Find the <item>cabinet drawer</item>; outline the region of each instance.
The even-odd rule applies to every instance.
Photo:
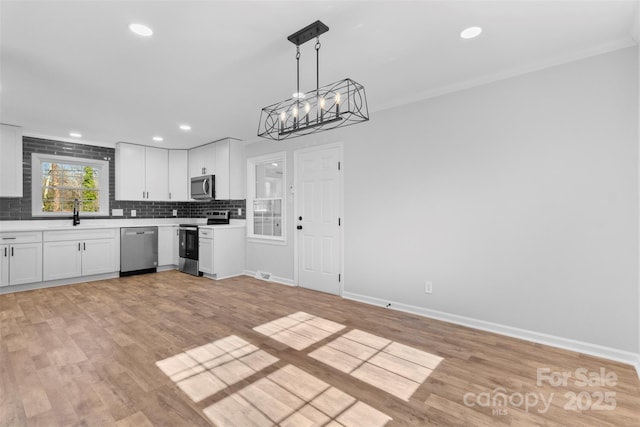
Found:
[[[211,229],[204,229],[200,228],[198,229],[199,233],[199,238],[212,239],[213,237],[213,230]]]
[[[0,234],[0,244],[30,243],[42,242],[43,234],[42,232],[5,232]]]
[[[47,231],[43,232],[43,238],[45,242],[54,241],[79,241],[86,240],[115,238],[117,234],[117,229],[113,228],[107,229],[76,230]]]

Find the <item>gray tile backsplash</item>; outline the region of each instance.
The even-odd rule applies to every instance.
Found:
[[[230,210],[232,219],[245,219],[245,200],[219,200],[204,202],[115,201],[115,149],[88,145],[29,137],[23,137],[23,198],[0,198],[0,220],[26,220],[43,219],[43,217],[34,217],[31,213],[31,153],[40,153],[109,161],[109,198],[110,212],[114,209],[123,209],[125,215],[121,218],[130,218],[131,209],[136,210],[136,217],[143,218],[168,218],[173,217],[173,210],[177,210],[178,217],[204,217],[204,212],[211,209]],[[54,218],[48,217],[45,219],[57,219],[66,220],[66,218]],[[242,208],[242,215],[238,215],[238,208]]]

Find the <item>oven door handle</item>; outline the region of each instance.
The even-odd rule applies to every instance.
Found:
[[[209,192],[208,191],[208,179],[205,178],[203,181],[202,186],[203,194],[208,196]]]

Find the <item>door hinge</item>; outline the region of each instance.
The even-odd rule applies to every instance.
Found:
[[[341,163],[342,162],[338,161],[338,170],[341,170]]]

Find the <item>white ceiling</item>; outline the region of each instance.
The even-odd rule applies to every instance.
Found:
[[[69,131],[80,131],[83,141],[110,146],[119,141],[173,148],[188,148],[228,136],[255,141],[260,108],[290,97],[295,90],[295,46],[285,39],[288,35],[320,18],[331,30],[322,36],[320,85],[350,77],[365,86],[371,112],[558,63],[632,45],[637,0],[576,1],[252,1],[0,1],[0,122],[22,125],[26,134],[69,140]],[[315,87],[315,54],[312,41],[301,46],[301,90],[307,91]],[[155,31],[151,38],[140,38],[127,29],[131,22],[145,23]],[[482,35],[470,41],[458,37],[461,30],[474,24],[484,28]],[[192,132],[177,129],[180,123],[191,124]],[[165,137],[162,143],[151,141],[154,135]]]

